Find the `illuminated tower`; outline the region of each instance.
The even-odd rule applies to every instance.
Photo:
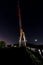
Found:
[[[25,34],[22,28],[21,19],[20,7],[19,5],[20,5],[18,0],[18,12],[19,22],[20,32],[19,43],[19,47],[22,46],[26,46],[26,39]]]

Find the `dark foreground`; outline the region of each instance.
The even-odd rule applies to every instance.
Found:
[[[12,63],[12,65],[20,64],[21,65],[21,64],[24,65],[22,64],[26,65],[24,64],[28,65],[26,64],[30,65],[34,64],[32,65],[43,65],[43,61],[40,59],[42,58],[40,58],[34,53],[27,49],[27,48],[22,47],[20,48],[10,48],[0,49],[0,58],[3,63],[4,60],[4,65],[6,61],[6,65],[7,64],[11,63],[10,64]]]

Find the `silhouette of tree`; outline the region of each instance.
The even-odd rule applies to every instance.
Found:
[[[1,48],[5,47],[5,43],[6,45],[5,41],[0,41],[0,46]]]

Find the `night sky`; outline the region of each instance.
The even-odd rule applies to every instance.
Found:
[[[21,16],[23,29],[24,30],[28,43],[30,41],[34,41],[34,39],[38,39],[38,44],[43,44],[43,2],[40,0],[41,1],[35,0],[20,0]],[[19,39],[19,26],[18,13],[18,6],[17,8],[18,4],[18,0],[11,0],[13,1],[9,0],[1,0],[0,3],[0,40],[5,40],[8,44],[13,43],[17,43]]]

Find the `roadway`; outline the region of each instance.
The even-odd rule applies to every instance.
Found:
[[[1,58],[0,59],[2,58],[4,60],[5,59],[7,62],[8,64],[9,62],[13,64],[11,65],[15,64],[13,65],[18,64],[19,64],[22,65],[20,64],[24,65],[22,64],[27,65],[27,64],[32,65],[32,64],[35,65],[41,65],[39,64],[43,65],[41,61],[41,60],[38,59],[38,56],[37,58],[33,52],[32,52],[27,48],[22,47],[20,48],[10,48],[4,49],[0,49],[0,54]],[[6,59],[7,59],[8,60],[6,60]]]
[[[33,60],[36,65],[43,65],[43,59],[40,55],[38,51],[37,49],[37,51],[27,48],[26,49],[27,53],[30,54],[30,58]]]

